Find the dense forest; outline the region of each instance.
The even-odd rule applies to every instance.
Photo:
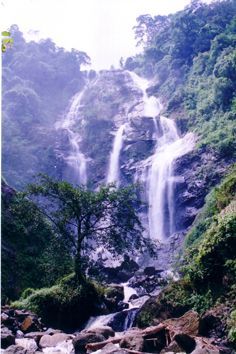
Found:
[[[3,53],[2,90],[3,141],[2,146],[2,346],[6,352],[30,354],[59,345],[60,341],[41,343],[44,336],[54,337],[57,332],[46,331],[45,326],[63,330],[61,342],[67,342],[66,347],[58,347],[58,353],[84,353],[98,350],[102,353],[234,353],[236,348],[236,82],[236,0],[220,0],[207,4],[197,0],[193,0],[184,10],[165,16],[140,15],[134,28],[137,44],[143,50],[135,56],[120,60],[120,68],[97,72],[89,70],[90,58],[86,53],[73,49],[69,51],[59,47],[50,39],[27,42],[16,24],[9,29],[14,43]],[[112,337],[116,332],[124,333],[116,342]],[[30,349],[28,340],[33,340],[35,347]]]

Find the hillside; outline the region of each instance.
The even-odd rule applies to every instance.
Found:
[[[101,353],[154,353],[233,354],[236,348],[235,294],[236,262],[236,0],[215,1],[209,4],[195,0],[183,10],[167,16],[140,15],[134,28],[137,42],[142,48],[139,54],[120,61],[120,68],[100,71],[83,70],[91,61],[87,54],[74,49],[67,51],[55,45],[51,39],[26,42],[17,25],[10,27],[14,45],[3,54],[3,113],[2,256],[2,304],[13,306],[4,308],[4,331],[16,338],[23,325],[20,320],[22,313],[16,311],[34,311],[48,327],[59,328],[71,334],[66,340],[70,344],[59,353],[85,353],[87,349],[94,353],[106,339],[105,331],[123,332],[119,348],[101,349]],[[33,326],[23,332],[27,342],[27,332],[39,330],[45,335],[39,320],[33,317]],[[32,335],[41,351],[40,336]],[[191,328],[186,323],[189,315]]]

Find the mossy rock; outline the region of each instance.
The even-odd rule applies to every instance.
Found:
[[[193,291],[191,283],[184,279],[177,282],[173,283],[168,286],[156,297],[152,297],[143,305],[138,314],[136,320],[136,325],[142,328],[153,325],[153,324],[172,317],[178,317],[182,316],[185,312],[191,309],[188,299],[190,298]]]
[[[70,330],[77,329],[86,322],[91,315],[99,314],[100,308],[98,307],[102,305],[102,297],[93,284],[88,281],[78,284],[72,274],[68,277],[65,277],[59,284],[49,288],[45,288],[38,290],[36,290],[26,298],[15,302],[11,305],[17,308],[24,308],[32,311],[42,318],[43,323],[50,327],[59,328],[66,331]]]

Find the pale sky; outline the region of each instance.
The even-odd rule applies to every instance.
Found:
[[[59,46],[69,49],[74,48],[85,52],[91,57],[92,63],[92,68],[97,70],[104,69],[109,69],[111,65],[117,66],[121,57],[127,57],[135,54],[137,50],[132,27],[136,25],[136,18],[142,14],[159,15],[164,15],[175,12],[182,9],[191,2],[189,0],[0,0],[1,8],[1,30],[5,30],[9,28],[11,24],[17,24],[26,37],[31,38],[37,38],[28,35],[34,31],[38,31],[38,38],[50,38]]]

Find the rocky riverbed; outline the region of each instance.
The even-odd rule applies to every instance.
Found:
[[[215,313],[207,313],[201,317],[194,311],[189,311],[179,318],[171,318],[160,322],[156,325],[142,329],[133,327],[123,332],[116,333],[110,326],[101,326],[82,330],[71,333],[65,333],[57,329],[45,328],[38,317],[34,314],[28,311],[12,309],[8,307],[3,307],[1,317],[2,323],[1,333],[2,331],[1,353],[22,354],[46,353],[51,354],[82,354],[95,352],[101,354],[122,353],[158,353],[165,354],[180,353],[207,354],[234,353],[227,347],[223,338],[219,338],[223,331],[222,324]]]

